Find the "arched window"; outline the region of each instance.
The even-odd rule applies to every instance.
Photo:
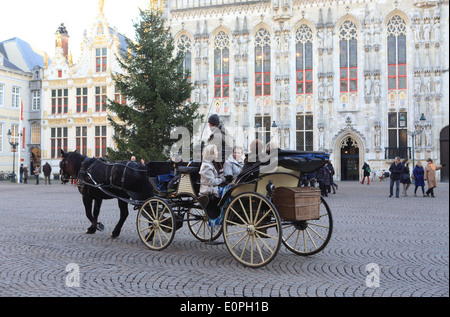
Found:
[[[185,35],[181,35],[181,37],[179,38],[177,47],[179,51],[183,51],[184,53],[183,70],[185,74],[189,74],[188,80],[191,81],[192,57],[191,59],[192,53],[191,54],[192,46],[191,41],[189,37]]]
[[[388,89],[392,90],[407,89],[407,80],[406,41],[406,25],[404,20],[398,15],[394,15],[389,21],[387,25],[387,38],[388,82]]]
[[[224,31],[220,31],[214,38],[214,98],[229,98],[229,68],[230,63],[229,56],[229,50],[230,42],[229,37]]]
[[[271,48],[270,50],[271,42],[270,33],[266,29],[262,28],[256,33],[255,40],[255,96],[271,96]]]
[[[347,20],[341,26],[339,31],[340,43],[339,41],[340,49],[340,93],[357,92],[358,90],[357,79],[357,65],[358,67],[357,58],[357,28],[354,22]]]
[[[296,94],[313,94],[313,64],[312,41],[312,32],[310,28],[306,24],[302,24],[296,31]]]

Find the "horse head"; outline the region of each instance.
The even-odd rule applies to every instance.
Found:
[[[76,152],[64,152],[61,148],[61,153],[60,170],[61,180],[66,184],[71,178],[75,178],[77,177],[81,167],[81,164],[86,157]]]

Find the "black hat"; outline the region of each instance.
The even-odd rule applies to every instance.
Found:
[[[215,126],[219,126],[220,122],[219,117],[217,114],[214,114],[209,117],[208,122],[209,123]]]

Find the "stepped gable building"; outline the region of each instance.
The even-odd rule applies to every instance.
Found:
[[[30,171],[33,163],[40,163],[41,128],[40,124],[42,97],[41,81],[43,75],[44,55],[23,40],[17,37],[0,42],[0,171],[7,173],[12,172],[14,159],[15,173],[18,174],[20,164],[24,164]],[[7,134],[11,130],[11,141],[18,144],[14,153],[14,149],[9,143]]]
[[[45,64],[45,76],[43,82],[44,96],[44,103],[42,119],[42,159],[49,162],[53,168],[59,171],[60,149],[67,151],[76,151],[87,156],[100,157],[105,156],[107,147],[113,147],[112,136],[113,132],[107,121],[107,115],[106,102],[107,98],[118,101],[125,102],[120,94],[115,88],[112,78],[113,74],[121,71],[116,55],[122,58],[127,51],[127,46],[124,36],[118,33],[116,29],[110,27],[103,12],[103,1],[100,1],[98,14],[89,32],[84,30],[81,56],[78,61],[74,60],[70,50],[69,31],[62,24],[57,30],[55,36],[55,55]]]
[[[338,180],[358,180],[365,160],[376,171],[388,168],[395,156],[423,161],[430,157],[439,163],[447,163],[441,174],[443,180],[448,179],[448,140],[449,106],[448,86],[449,50],[449,1],[431,0],[402,1],[398,0],[375,1],[325,0],[243,0],[175,0],[163,2],[164,13],[179,48],[186,52],[185,68],[190,70],[195,89],[191,99],[201,104],[200,111],[205,114],[218,113],[237,143],[246,148],[256,136],[267,142],[271,140],[283,148],[330,152]]]

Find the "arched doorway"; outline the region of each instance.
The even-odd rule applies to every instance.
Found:
[[[357,142],[350,136],[344,138],[341,144],[340,159],[341,157],[341,181],[359,181],[359,148]]]
[[[34,171],[34,169],[36,166],[37,164],[40,168],[41,166],[41,150],[37,147],[31,149],[30,158],[30,167],[29,171]]]
[[[440,164],[442,165],[441,174],[441,182],[449,182],[449,126],[447,126],[441,130],[440,137]]]

